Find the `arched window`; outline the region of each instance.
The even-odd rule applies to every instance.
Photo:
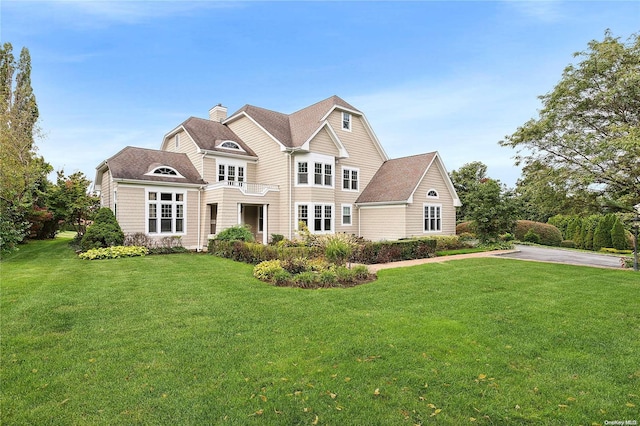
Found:
[[[430,189],[427,193],[427,198],[439,198],[438,192],[434,189]]]
[[[155,169],[154,169],[152,173],[158,175],[179,176],[178,172],[174,169],[169,167],[159,167]]]
[[[237,150],[241,150],[241,147],[235,142],[228,140],[224,141],[219,145],[219,147],[224,148]]]

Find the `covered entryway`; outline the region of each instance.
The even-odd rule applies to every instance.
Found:
[[[264,244],[268,244],[268,231],[267,226],[268,220],[268,204],[246,204],[242,203],[238,205],[238,224],[248,225],[254,236],[255,240]]]

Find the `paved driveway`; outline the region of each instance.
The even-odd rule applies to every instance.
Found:
[[[501,254],[502,257],[514,258],[519,259],[580,265],[598,267],[617,268],[621,268],[620,256],[592,253],[580,252],[555,248],[523,245],[516,245],[516,252]]]

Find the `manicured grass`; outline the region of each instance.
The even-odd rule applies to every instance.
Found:
[[[424,424],[603,424],[607,420],[640,420],[640,278],[634,272],[494,259],[476,259],[381,271],[376,282],[348,289],[308,290],[273,287],[251,277],[252,267],[206,255],[186,254],[94,261],[79,260],[67,246],[67,239],[29,243],[15,256],[1,264],[0,317],[1,321],[0,424],[235,424],[403,425]]]

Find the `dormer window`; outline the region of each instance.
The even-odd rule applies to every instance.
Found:
[[[183,176],[176,170],[175,169],[168,166],[160,166],[155,168],[145,175],[153,175],[157,176],[174,177],[183,178]]]
[[[427,193],[427,198],[439,198],[438,192],[434,189],[430,189]]]
[[[244,151],[240,146],[239,144],[233,141],[229,140],[224,141],[218,145],[218,148],[232,149],[233,150]]]
[[[351,114],[346,112],[343,112],[342,115],[342,129],[347,131],[351,131]]]

